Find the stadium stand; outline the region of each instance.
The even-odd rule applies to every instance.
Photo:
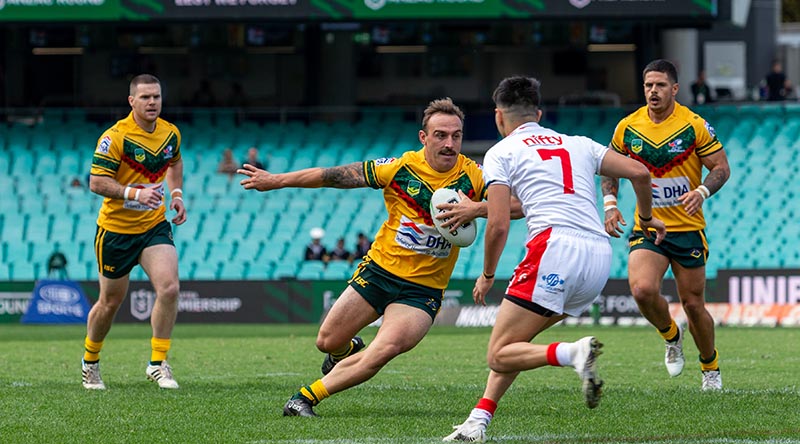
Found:
[[[188,222],[175,230],[182,277],[190,279],[346,279],[357,265],[346,262],[305,262],[302,255],[310,227],[323,227],[330,245],[341,236],[349,247],[355,244],[357,232],[375,233],[386,215],[381,194],[376,190],[289,189],[263,194],[241,190],[237,180],[215,172],[219,153],[225,147],[233,148],[237,160],[244,159],[248,147],[257,145],[268,169],[276,172],[316,165],[328,166],[395,155],[417,146],[416,125],[389,111],[368,113],[358,123],[289,121],[283,124],[244,122],[237,128],[235,117],[224,111],[196,113],[193,122],[177,123],[183,128]],[[103,199],[87,190],[86,181],[98,128],[73,110],[47,110],[42,123],[33,128],[17,124],[0,127],[0,186],[9,191],[0,195],[0,280],[32,280],[46,276],[46,258],[57,248],[67,253],[69,277],[80,280],[97,279],[92,245],[97,211]],[[722,192],[705,202],[711,257],[706,272],[713,278],[719,268],[771,268],[800,266],[800,254],[792,247],[800,235],[793,203],[800,182],[796,160],[800,146],[800,104],[750,104],[707,106],[697,110],[711,122],[726,147],[732,170],[731,179]],[[624,108],[570,107],[548,111],[546,124],[566,133],[588,135],[606,144]],[[523,220],[513,222],[507,248],[500,261],[498,276],[507,279],[524,252],[526,232]],[[483,255],[483,235],[481,222],[474,246],[463,250],[452,277],[470,279],[480,274]],[[613,239],[612,277],[623,278],[627,275],[627,246],[624,239]],[[629,223],[633,219],[634,197],[628,186],[622,186],[618,203]],[[70,187],[73,178],[79,178],[84,186]],[[145,278],[138,267],[132,279]],[[67,132],[66,118],[75,126]]]

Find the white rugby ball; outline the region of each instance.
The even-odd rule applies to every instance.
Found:
[[[430,214],[432,215],[434,225],[438,232],[447,240],[453,244],[460,247],[465,247],[469,246],[475,241],[477,232],[475,221],[471,221],[458,227],[451,231],[442,226],[449,219],[436,219],[436,215],[446,211],[437,208],[437,205],[445,203],[457,203],[462,200],[457,191],[446,188],[442,188],[435,191],[432,196],[430,202]]]

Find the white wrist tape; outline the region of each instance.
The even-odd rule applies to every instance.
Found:
[[[127,201],[129,200],[128,195],[129,197],[129,192],[131,189],[131,187],[130,186],[126,186],[125,190],[124,188],[123,198],[126,202]]]
[[[604,195],[603,202],[604,200],[604,204],[608,204],[611,203],[615,204],[617,203],[617,199],[616,196],[610,195]]]
[[[707,187],[703,185],[699,185],[695,190],[696,191],[702,196],[703,200],[707,199],[710,195],[711,194]]]
[[[181,188],[176,188],[169,193],[172,195],[173,195],[177,193],[183,194],[183,192]]]
[[[613,205],[608,205],[604,206],[604,211],[607,211],[613,209],[617,209],[617,206],[612,204]]]
[[[138,202],[139,200],[140,192],[143,190],[139,188],[140,189],[136,189],[136,191],[135,195],[134,200]]]

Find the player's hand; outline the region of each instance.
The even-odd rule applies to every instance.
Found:
[[[620,211],[616,208],[612,208],[605,211],[605,230],[609,235],[614,237],[619,238],[624,231],[622,227],[627,225]]]
[[[459,189],[458,191],[461,201],[457,203],[444,203],[437,205],[437,209],[446,211],[432,216],[438,219],[447,221],[442,226],[451,231],[475,219],[480,216],[481,208],[481,204],[473,201]]]
[[[494,278],[490,279],[486,279],[481,273],[481,276],[477,279],[474,287],[472,293],[474,302],[481,305],[486,306],[485,298],[488,292],[491,288],[494,282]]]
[[[244,164],[242,168],[236,170],[237,174],[248,176],[240,182],[244,189],[254,189],[258,191],[266,191],[276,189],[280,187],[274,175],[265,170],[261,169],[249,164]]]
[[[639,222],[645,236],[649,238],[655,233],[656,238],[654,243],[658,245],[662,242],[667,232],[664,222],[657,218],[653,217],[648,221],[644,221],[640,219]]]
[[[186,211],[184,203],[182,199],[172,199],[170,205],[170,209],[176,211],[176,215],[172,219],[172,224],[179,225],[183,224],[186,220]]]
[[[682,203],[687,213],[687,215],[692,216],[698,212],[702,207],[704,200],[702,196],[699,191],[695,190],[691,190],[678,197],[678,201]]]
[[[138,202],[152,209],[156,209],[162,204],[163,196],[163,187],[146,187],[142,188],[139,188]]]

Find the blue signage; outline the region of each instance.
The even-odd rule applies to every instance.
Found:
[[[81,286],[77,282],[65,280],[41,280],[36,282],[28,308],[26,312],[21,319],[21,323],[58,324],[86,323],[90,305]]]

